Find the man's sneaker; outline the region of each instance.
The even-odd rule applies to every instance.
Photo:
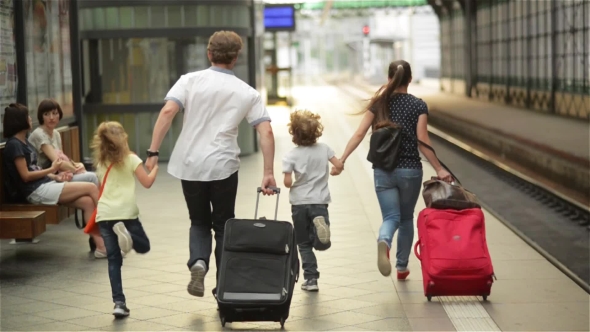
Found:
[[[199,260],[190,268],[191,276],[191,280],[188,285],[187,289],[189,294],[199,297],[204,297],[204,279],[207,272],[207,269],[204,261]]]
[[[122,252],[126,253],[130,252],[133,248],[133,241],[130,235],[123,222],[119,222],[113,226],[113,230],[117,236],[118,240],[119,246]]]
[[[113,314],[116,318],[121,318],[129,316],[130,312],[131,311],[127,308],[125,303],[120,302],[116,302],[114,307]]]
[[[410,273],[409,269],[407,269],[403,271],[398,270],[397,273],[397,279],[400,280],[405,280],[408,276]]]
[[[385,241],[379,241],[378,244],[378,268],[380,272],[383,276],[389,276],[391,273],[390,253],[390,249],[388,245]]]
[[[307,291],[318,291],[319,289],[317,279],[312,278],[307,280],[302,284],[301,289]]]
[[[323,216],[318,216],[313,219],[313,223],[315,227],[317,236],[320,242],[324,244],[326,244],[330,242],[330,229],[328,225],[326,224],[325,219]]]

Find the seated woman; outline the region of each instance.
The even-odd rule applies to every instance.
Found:
[[[37,155],[34,149],[26,140],[26,136],[32,126],[32,121],[26,106],[19,104],[10,104],[5,110],[3,122],[3,135],[7,139],[3,153],[3,160],[7,178],[11,186],[18,196],[34,204],[42,204],[49,205],[58,204],[81,209],[86,220],[90,219],[97,204],[98,196],[98,188],[95,184],[80,182],[76,183],[70,182],[72,175],[68,173],[55,174],[64,162],[57,158],[48,169],[43,169],[37,165]],[[94,256],[100,258],[106,258],[106,249],[102,238],[99,232],[95,231],[91,235],[96,245]]]
[[[49,99],[45,99],[38,105],[37,116],[40,126],[33,131],[28,138],[29,142],[35,149],[38,155],[38,164],[44,169],[49,168],[53,162],[60,158],[63,161],[58,171],[72,174],[71,182],[91,182],[99,186],[98,178],[95,173],[86,171],[84,165],[73,161],[63,153],[63,147],[60,134],[55,129],[63,116],[62,110],[59,104],[55,100]]]

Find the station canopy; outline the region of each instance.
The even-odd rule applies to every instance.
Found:
[[[428,5],[428,0],[355,0],[333,0],[331,8],[334,9],[360,9],[381,8],[402,7],[423,6]],[[328,1],[307,1],[303,2],[295,3],[295,8],[299,10],[323,10]]]

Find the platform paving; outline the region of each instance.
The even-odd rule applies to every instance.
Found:
[[[387,331],[560,330],[588,330],[588,296],[493,217],[487,214],[488,240],[500,281],[493,287],[489,303],[482,305],[477,297],[460,300],[434,298],[430,304],[423,295],[419,261],[411,254],[409,281],[401,282],[380,276],[376,266],[376,239],[381,217],[373,186],[364,143],[349,160],[343,174],[330,180],[333,203],[329,207],[332,226],[332,248],[318,254],[320,276],[318,293],[305,293],[296,285],[290,316],[285,325],[286,331]],[[71,220],[49,228],[36,245],[9,245],[7,240],[0,243],[0,331],[193,331],[250,330],[279,330],[279,323],[231,323],[222,329],[210,290],[214,285],[214,266],[206,278],[206,297],[194,298],[186,292],[189,275],[186,263],[188,256],[188,214],[179,182],[168,175],[163,164],[158,179],[151,189],[138,188],[138,204],[142,212],[141,219],[152,244],[152,251],[146,255],[131,254],[124,260],[123,283],[132,316],[123,320],[114,320],[110,314],[112,307],[106,261],[93,259],[87,251],[87,241]],[[305,106],[322,114],[326,128],[322,139],[340,154],[359,118],[345,115],[357,111],[333,87],[294,88],[298,105]],[[236,212],[237,217],[252,218],[254,213],[255,191],[262,176],[262,155],[242,157]],[[292,146],[287,130],[289,108],[269,108],[276,137],[275,175],[280,182],[281,158]],[[287,192],[280,199],[278,219],[290,221],[290,209]],[[260,215],[272,217],[275,200],[262,197]],[[425,178],[433,174],[432,168],[425,163]],[[420,199],[417,210],[424,207]]]

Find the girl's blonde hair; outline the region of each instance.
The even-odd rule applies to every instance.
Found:
[[[91,146],[93,152],[94,162],[95,166],[101,165],[108,166],[111,164],[115,166],[122,164],[127,156],[130,152],[127,140],[128,136],[123,127],[119,122],[113,121],[107,121],[100,124],[96,130]]]

